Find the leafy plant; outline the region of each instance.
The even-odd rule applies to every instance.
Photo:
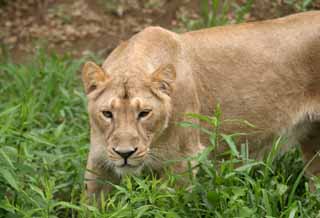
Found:
[[[180,124],[185,127],[197,128],[209,136],[211,144],[207,147],[205,151],[196,158],[198,163],[199,171],[198,176],[192,179],[192,187],[196,195],[200,195],[205,207],[206,214],[213,214],[217,217],[312,217],[311,214],[318,214],[312,209],[306,209],[300,205],[304,205],[304,196],[308,196],[314,199],[319,198],[318,194],[310,193],[308,189],[307,180],[303,175],[305,169],[301,156],[300,150],[295,149],[283,154],[279,153],[282,145],[286,140],[279,138],[270,147],[270,151],[265,157],[263,161],[258,161],[250,158],[248,145],[237,146],[237,137],[245,135],[242,133],[236,133],[229,135],[223,134],[220,130],[223,125],[233,120],[221,120],[222,114],[220,107],[218,105],[213,117],[193,114],[189,114],[190,117],[206,122],[210,124],[211,129],[207,129],[190,122],[184,122]],[[219,158],[207,159],[208,155],[223,144],[229,148],[224,154],[224,159]],[[319,199],[313,202],[312,208],[320,208]],[[253,127],[253,125],[245,121],[237,121]],[[200,217],[205,216],[202,214],[195,217]],[[288,166],[294,166],[289,169]],[[225,155],[228,154],[229,158]]]
[[[181,18],[185,25],[189,29],[197,29],[207,27],[218,26],[225,25],[231,22],[239,23],[244,21],[246,16],[250,11],[254,0],[249,0],[244,3],[240,5],[233,1],[229,1],[217,0],[200,0],[200,19],[195,20],[191,20],[187,17],[181,17]]]
[[[299,12],[307,11],[311,6],[314,1],[315,0],[284,0],[284,3],[290,6],[294,9]]]
[[[0,65],[1,78],[0,83],[0,167],[0,203],[2,210],[7,211],[0,214],[4,217],[48,217],[57,212],[55,209],[57,202],[54,197],[61,196],[60,200],[72,200],[70,193],[76,193],[81,189],[84,160],[87,149],[86,145],[88,138],[87,117],[83,110],[84,106],[84,95],[79,86],[79,79],[75,73],[79,68],[82,61],[72,61],[67,57],[60,57],[53,55],[49,57],[40,52],[34,62],[28,65],[17,65],[7,62]]]

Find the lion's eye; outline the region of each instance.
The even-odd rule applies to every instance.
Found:
[[[141,119],[146,117],[150,114],[151,110],[143,110],[145,111],[141,111],[138,115],[138,119]]]
[[[103,116],[109,119],[112,119],[113,117],[113,116],[112,112],[108,111],[102,111]]]

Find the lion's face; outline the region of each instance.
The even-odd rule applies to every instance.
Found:
[[[152,165],[154,157],[153,155],[152,144],[159,136],[163,130],[167,127],[171,112],[170,94],[173,88],[172,83],[175,78],[175,72],[171,65],[159,68],[156,72],[144,78],[129,78],[126,76],[119,76],[112,78],[99,67],[91,62],[85,65],[83,72],[83,79],[89,100],[89,111],[92,131],[96,131],[94,135],[101,139],[98,144],[94,144],[91,146],[100,146],[101,155],[108,166],[114,168],[116,172],[120,174],[133,173],[139,173],[144,165]]]

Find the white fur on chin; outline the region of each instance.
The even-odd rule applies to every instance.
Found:
[[[143,165],[140,165],[136,167],[129,167],[131,166],[125,167],[127,166],[123,167],[114,167],[114,169],[115,173],[121,177],[128,175],[135,175],[137,176],[141,174],[143,167]]]

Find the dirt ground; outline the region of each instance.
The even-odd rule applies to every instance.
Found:
[[[0,44],[2,48],[0,51],[0,56],[6,56],[10,54],[14,62],[20,62],[24,60],[39,47],[45,48],[49,51],[54,51],[60,53],[68,53],[76,57],[93,53],[101,56],[106,57],[119,42],[127,39],[135,33],[150,25],[159,25],[166,28],[178,31],[186,31],[185,20],[186,16],[188,20],[199,19],[199,10],[200,0],[75,0],[0,0]],[[255,0],[252,9],[245,17],[247,21],[253,21],[277,17],[296,12],[296,9],[283,2],[283,0]],[[320,9],[320,0],[317,0],[310,6],[315,9]],[[232,0],[233,3],[243,4],[246,0]]]

